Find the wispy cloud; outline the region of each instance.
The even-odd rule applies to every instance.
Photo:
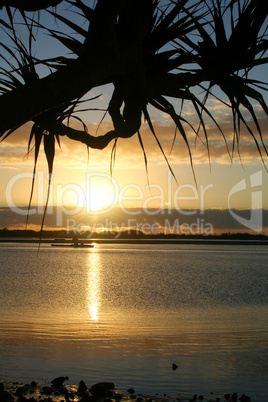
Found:
[[[186,213],[173,209],[169,210],[161,210],[151,209],[145,210],[132,208],[128,210],[123,210],[119,208],[115,208],[107,213],[89,213],[85,209],[81,209],[78,214],[73,215],[71,210],[59,208],[49,208],[45,220],[45,229],[66,229],[81,231],[86,229],[91,231],[106,230],[125,230],[130,228],[134,230],[140,230],[147,234],[151,232],[155,234],[160,232],[186,234],[206,234],[230,232],[255,232],[240,222],[250,222],[252,211],[248,210],[233,210],[232,213],[227,209],[209,209],[201,212],[198,210],[187,210]],[[26,211],[25,207],[19,211],[24,211],[24,215],[15,212],[8,208],[0,208],[0,216],[1,228],[7,227],[10,229],[20,228],[21,229],[25,228]],[[36,209],[36,213],[30,215],[29,223],[29,227],[39,231],[43,210]],[[262,216],[262,233],[268,233],[268,210],[260,210],[259,212]],[[243,220],[238,220],[240,216]]]
[[[225,135],[226,143],[221,133],[212,121],[206,118],[206,126],[210,156],[212,161],[223,164],[230,163],[230,155],[234,157],[234,160],[239,162],[238,150],[235,144],[233,153],[233,143],[234,139],[233,124],[230,115],[217,100],[210,100],[209,109],[217,118]],[[93,166],[101,168],[109,166],[112,144],[102,151],[89,149],[89,155],[85,145],[72,141],[65,137],[61,137],[62,151],[57,150],[55,165],[73,168],[85,168],[89,163],[89,169]],[[176,129],[169,116],[157,114],[152,117],[155,132],[165,154],[172,165],[189,163],[189,154],[187,146],[180,134]],[[29,134],[31,125],[28,123],[0,144],[0,157],[2,166],[28,164],[33,163],[33,152],[26,158]],[[119,167],[126,166],[139,167],[144,166],[143,152],[138,139],[137,135],[129,139],[119,139],[116,152],[116,163]],[[185,125],[187,136],[193,159],[195,164],[208,163],[208,152],[205,133],[201,129],[197,138],[189,126]],[[141,135],[149,164],[165,164],[166,162],[158,145],[147,124],[145,122],[141,128]],[[245,127],[241,127],[241,133],[239,139],[239,150],[243,163],[249,163],[260,158],[255,141]],[[111,129],[111,123],[104,120],[100,126],[96,123],[88,123],[88,131],[93,135],[102,135]],[[261,111],[257,111],[264,141],[268,142],[268,122]],[[189,109],[187,117],[196,129],[199,125],[193,112]],[[258,139],[257,129],[249,118],[248,123]],[[45,158],[41,150],[39,163],[45,164]],[[260,149],[264,151],[259,137],[258,142]],[[229,150],[228,154],[227,145]]]

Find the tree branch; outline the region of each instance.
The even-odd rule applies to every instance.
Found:
[[[68,65],[45,77],[23,85],[11,91],[6,93],[0,97],[0,134],[6,131],[20,126],[29,121],[34,121],[47,112],[59,107],[81,97],[94,87],[113,82],[115,76],[120,75],[122,67],[120,57],[116,50],[117,46],[116,36],[114,32],[114,23],[122,0],[99,0],[93,14],[90,24],[87,38],[84,43],[82,54],[76,60],[70,61]],[[125,57],[131,57],[131,49],[126,52]]]
[[[45,9],[52,6],[56,6],[64,0],[0,0],[0,9],[1,9],[5,6],[13,7],[23,11],[36,11],[40,10]]]
[[[75,129],[67,126],[61,122],[57,122],[51,127],[51,131],[55,135],[66,136],[70,139],[86,144],[90,148],[102,150],[113,140],[117,138],[129,138],[134,135],[138,131],[130,130],[123,130],[119,132],[115,130],[111,130],[104,135],[96,137],[89,134],[84,131]],[[48,127],[45,128],[48,129]]]
[[[1,115],[0,122],[0,133],[6,132],[5,131],[22,125],[31,120],[35,120],[38,116],[56,108],[84,95],[93,87],[105,84],[112,81],[112,78],[110,77],[111,71],[107,71],[104,65],[97,67],[97,63],[84,62],[83,58],[74,61],[67,66],[52,74],[42,79],[38,79],[33,82],[6,93],[0,97],[0,111]]]

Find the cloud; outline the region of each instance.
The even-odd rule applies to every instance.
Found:
[[[243,163],[249,163],[261,159],[254,138],[242,124],[239,139],[239,153],[236,144],[236,137],[234,143],[233,123],[230,113],[218,100],[210,100],[208,106],[210,111],[216,116],[224,133],[225,139],[211,119],[206,118],[206,134],[201,126],[198,138],[188,124],[184,124],[190,150],[195,164],[208,163],[209,159],[207,146],[208,142],[211,161],[224,164],[230,164],[230,155],[240,164],[240,153]],[[175,130],[174,124],[169,116],[158,113],[152,116],[152,120],[157,139],[155,138],[147,124],[143,124],[140,131],[143,144],[149,164],[166,164],[164,153],[168,159],[171,165],[189,164],[189,150],[187,144],[179,132]],[[89,149],[89,154],[85,145],[71,140],[65,137],[60,137],[62,151],[58,148],[56,154],[55,165],[62,167],[73,168],[109,168],[113,143],[103,150]],[[0,146],[0,155],[2,166],[33,164],[33,152],[26,158],[28,142],[31,124],[28,123],[9,136]],[[116,167],[130,166],[137,168],[144,167],[144,155],[137,134],[130,139],[118,139],[116,150]],[[87,123],[88,131],[93,135],[102,135],[112,128],[110,120],[103,120],[102,124],[94,123]],[[264,142],[268,141],[268,121],[260,110],[256,108]],[[258,145],[267,164],[267,158],[260,137],[254,124],[247,114],[249,126],[256,136]],[[189,107],[183,117],[190,119],[191,124],[197,129],[199,125],[195,113]],[[40,150],[40,164],[47,164],[42,150]],[[82,127],[75,123],[75,128]],[[161,145],[160,149],[158,140]]]
[[[252,215],[252,210],[246,210],[210,209],[205,211],[193,210],[188,210],[180,211],[173,209],[168,210],[158,209],[149,209],[145,210],[132,208],[125,210],[118,208],[114,208],[110,211],[105,213],[89,213],[84,209],[80,209],[78,214],[73,214],[74,210],[59,207],[55,208],[48,208],[44,229],[59,229],[68,228],[71,230],[83,231],[86,227],[92,231],[125,229],[142,230],[145,234],[162,232],[171,233],[210,234],[215,233],[238,232],[255,232],[250,224]],[[7,208],[0,208],[0,216],[1,228],[17,229],[15,228],[25,229],[25,224],[27,208],[17,208],[17,211]],[[36,211],[29,218],[29,227],[39,231],[43,213],[43,208],[32,207],[32,211]],[[262,233],[268,233],[268,210],[256,210],[255,213],[261,214],[262,226]],[[249,222],[248,226],[244,226],[243,222]]]

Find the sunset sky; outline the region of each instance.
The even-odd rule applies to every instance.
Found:
[[[169,167],[147,125],[143,124],[141,131],[147,158],[148,177],[146,171],[143,153],[137,135],[129,139],[120,139],[117,145],[115,162],[112,177],[110,171],[112,143],[103,151],[89,149],[89,156],[85,146],[71,141],[66,137],[61,137],[61,150],[57,147],[51,191],[50,205],[68,207],[72,207],[75,215],[84,207],[96,215],[99,209],[112,207],[127,208],[163,209],[168,208],[182,211],[187,209],[216,210],[239,210],[268,209],[268,175],[254,142],[249,133],[242,126],[240,142],[240,158],[236,148],[233,155],[228,154],[227,148],[220,132],[211,121],[207,120],[207,128],[209,140],[210,160],[204,143],[205,137],[196,140],[192,132],[187,128],[193,161],[193,171],[191,167],[187,146],[178,134],[172,149],[175,128],[170,117],[152,108],[151,117],[157,135],[176,178],[172,176]],[[28,123],[0,144],[0,172],[1,182],[0,205],[5,213],[0,214],[0,227],[24,227],[25,217],[19,217],[12,223],[5,219],[7,208],[14,208],[28,205],[31,188],[31,175],[34,163],[34,151],[27,155],[27,146],[31,124]],[[215,99],[210,99],[207,106],[217,119],[225,133],[230,153],[232,154],[233,129],[231,111]],[[103,134],[111,129],[111,122],[108,115],[104,115],[103,111],[97,112],[93,110],[79,115],[87,125],[89,133],[99,135]],[[47,169],[45,157],[42,149],[38,162],[37,177],[32,205],[44,205],[46,197],[47,179]],[[112,85],[93,89],[87,97],[101,96],[96,100],[88,103],[89,107],[106,109],[112,92]],[[256,109],[262,130],[264,141],[268,145],[268,121],[260,109]],[[194,126],[198,124],[195,114],[190,105],[185,104],[183,116],[191,121]],[[262,79],[268,72],[264,67],[255,72],[257,79]],[[178,111],[181,106],[176,100],[171,100]],[[264,161],[268,167],[267,156]],[[74,128],[79,126],[73,121]]]
[[[206,148],[199,140],[195,143],[192,135],[192,154],[196,183],[186,147],[181,138],[177,138],[170,154],[174,131],[174,126],[167,116],[156,113],[152,115],[157,135],[162,144],[177,181],[173,177],[164,158],[148,128],[145,124],[141,131],[147,156],[148,178],[146,171],[143,154],[136,134],[132,139],[119,139],[117,148],[115,165],[111,176],[110,169],[112,143],[104,151],[90,150],[88,156],[86,147],[81,144],[75,143],[66,138],[62,138],[61,149],[57,149],[51,190],[50,205],[61,205],[65,208],[73,207],[74,216],[82,212],[81,207],[86,207],[89,213],[97,214],[98,209],[103,208],[105,212],[116,207],[125,208],[169,208],[178,210],[197,209],[242,209],[261,208],[268,209],[268,174],[263,164],[253,141],[245,131],[241,137],[241,161],[236,151],[231,161],[221,134],[212,126],[208,128],[210,148],[210,164]],[[30,125],[26,125],[3,142],[0,149],[1,165],[1,188],[0,203],[1,207],[28,206],[31,188],[31,177],[34,160],[33,152],[27,156],[27,144]],[[37,178],[32,205],[44,205],[46,197],[47,177],[46,161],[42,150],[38,163]],[[232,130],[230,118],[216,101],[212,106],[221,117],[227,138],[232,138]],[[99,117],[93,114],[85,117],[90,133],[96,132]],[[104,120],[98,133],[107,132],[111,124]],[[262,119],[263,136],[268,139],[267,121]],[[20,216],[19,223],[23,225],[26,218]],[[258,195],[257,200],[253,198],[253,193]],[[0,226],[8,226],[7,222]]]

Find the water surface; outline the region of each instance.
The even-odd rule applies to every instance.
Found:
[[[0,244],[0,318],[0,379],[32,380],[49,381],[57,375],[69,375],[71,383],[77,383],[82,379],[89,385],[99,381],[113,381],[123,390],[133,386],[138,392],[196,393],[209,392],[241,392],[254,396],[254,400],[261,402],[267,399],[268,359],[267,313],[268,297],[267,265],[268,249],[264,246],[183,245],[107,245],[97,245],[92,249],[52,248],[48,245],[42,245],[38,254],[36,245],[26,244]],[[175,372],[171,369],[173,361],[179,366]]]

